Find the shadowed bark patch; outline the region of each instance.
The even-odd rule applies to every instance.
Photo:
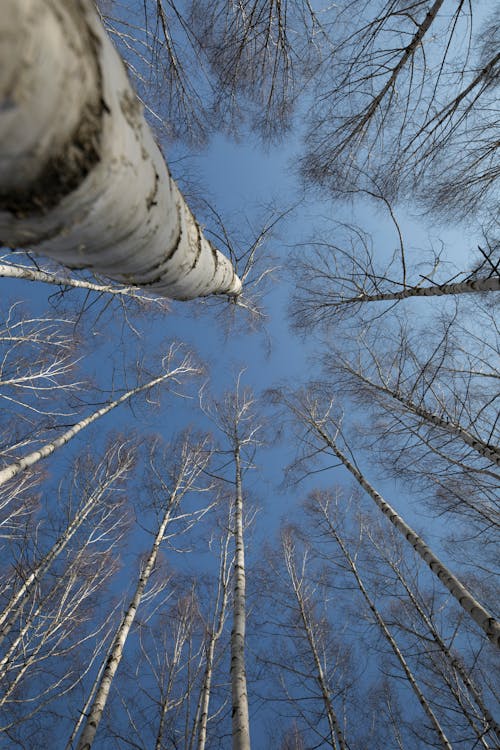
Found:
[[[82,109],[80,120],[74,132],[58,151],[50,156],[39,175],[35,178],[28,189],[8,191],[0,194],[0,210],[8,211],[19,218],[35,213],[45,213],[59,204],[64,197],[77,189],[100,159],[101,134],[102,130],[102,118],[109,109],[102,96],[102,79],[99,63],[99,52],[100,42],[87,26],[86,31],[95,63],[97,86],[92,100],[85,103]]]

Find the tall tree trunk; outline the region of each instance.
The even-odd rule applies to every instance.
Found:
[[[463,608],[483,630],[487,636],[496,646],[500,647],[500,624],[473,596],[459,580],[441,561],[425,543],[422,539],[399,515],[382,497],[338,448],[335,441],[325,430],[318,421],[308,418],[308,422],[334,454],[344,465],[355,478],[360,485],[374,501],[377,506],[406,539]]]
[[[49,456],[57,449],[66,444],[80,432],[113,409],[137,394],[151,388],[160,383],[172,377],[174,372],[178,373],[178,367],[174,371],[170,371],[142,385],[129,390],[120,397],[114,400],[105,406],[99,409],[67,430],[57,438],[6,467],[0,470],[0,486],[14,477],[40,460]]]
[[[485,725],[481,728],[478,742],[483,742],[484,746],[488,747],[483,741],[484,732],[493,731],[500,740],[500,727],[483,701],[480,690],[475,684],[469,672],[458,655],[454,654],[444,641],[437,629],[429,612],[425,610],[399,566],[391,557],[384,546],[375,540],[368,529],[368,534],[373,544],[383,559],[391,568],[405,590],[413,607],[426,627],[434,644],[445,658],[452,670],[458,674],[464,686],[481,712]],[[470,716],[466,715],[468,721]]]
[[[314,628],[307,610],[301,583],[298,578],[294,555],[294,545],[290,532],[282,538],[282,546],[285,558],[285,562],[299,610],[301,620],[304,627],[316,670],[316,678],[320,688],[329,726],[331,747],[335,750],[348,750],[331,698],[331,692],[322,666],[314,633]]]
[[[227,562],[229,534],[222,545],[217,596],[213,624],[209,632],[204,675],[199,704],[197,723],[198,727],[197,750],[205,750],[207,735],[207,729],[214,662],[215,647],[222,634],[225,621],[229,590],[228,571],[229,566]]]
[[[361,371],[356,369],[343,360],[345,370],[375,391],[391,397],[398,402],[411,413],[423,420],[440,428],[444,431],[460,438],[468,445],[481,455],[500,467],[500,447],[487,443],[469,432],[458,423],[431,411],[424,406],[414,402],[408,395],[396,389],[391,388],[387,385],[379,384],[366,377]]]
[[[19,615],[24,601],[34,587],[39,584],[42,578],[54,561],[63,551],[90,513],[99,503],[107,491],[113,484],[127,473],[132,463],[132,457],[129,453],[125,458],[118,458],[119,463],[113,471],[107,475],[104,479],[87,498],[84,503],[48,552],[36,563],[28,574],[24,576],[22,585],[13,593],[0,615],[0,644],[11,629]]]
[[[90,750],[108,698],[112,682],[121,660],[126,641],[148,582],[155,565],[160,546],[171,516],[172,509],[176,503],[176,498],[173,494],[168,503],[167,507],[157,531],[154,541],[145,564],[142,569],[134,594],[130,603],[115,634],[111,648],[108,655],[105,668],[99,678],[99,683],[92,704],[89,709],[83,729],[77,745],[77,750]]]
[[[129,82],[124,64],[109,40],[91,0],[4,0],[0,22],[3,54],[0,67],[0,245],[29,249],[53,258],[71,268],[88,268],[128,285],[139,286],[167,297],[189,299],[214,293],[238,296],[242,286],[229,260],[207,241],[170,175],[162,155],[144,119],[141,106]]]
[[[233,750],[250,750],[250,738],[248,704],[245,664],[245,630],[246,626],[245,571],[245,556],[243,532],[243,499],[240,448],[238,443],[234,449],[235,471],[235,481],[236,489],[234,507],[234,525],[235,547],[234,578],[233,625],[231,636],[231,665],[230,669],[232,690],[232,744]]]
[[[440,745],[447,750],[453,750],[439,722],[427,700],[423,694],[406,660],[397,643],[366,589],[358,571],[355,563],[344,543],[343,539],[339,536],[326,508],[320,504],[320,508],[324,516],[330,534],[340,548],[361,592],[381,631],[390,645],[404,672],[423,710],[430,721],[439,739]]]

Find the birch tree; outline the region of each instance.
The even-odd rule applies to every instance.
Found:
[[[160,150],[143,118],[142,108],[129,83],[124,66],[108,38],[91,0],[50,3],[45,0],[9,0],[2,18],[1,32],[5,41],[0,89],[1,112],[0,123],[0,244],[16,248],[27,248],[54,259],[71,268],[89,268],[124,284],[141,287],[170,298],[187,299],[216,293],[238,296],[242,287],[229,261],[207,241],[171,177]]]
[[[422,538],[372,486],[361,472],[347,444],[343,451],[339,446],[340,439],[345,441],[339,421],[332,413],[333,403],[322,403],[312,389],[292,397],[278,393],[277,397],[281,398],[305,427],[312,455],[324,454],[332,456],[339,460],[355,479],[360,486],[430,568],[434,574],[448,590],[460,605],[480,627],[493,644],[500,647],[500,623],[495,617],[442,562]],[[307,465],[307,455],[303,464]]]
[[[179,378],[191,374],[199,374],[199,369],[194,366],[189,355],[185,355],[178,365],[172,366],[171,363],[178,347],[172,346],[169,353],[162,360],[162,365],[167,371],[145,383],[127,391],[118,398],[113,400],[87,417],[81,420],[65,431],[58,437],[44,444],[38,449],[28,454],[0,470],[0,485],[4,484],[41,460],[49,456],[56,450],[66,444],[79,433],[94,422],[134,396],[150,389],[159,384],[171,380],[177,383]]]
[[[361,594],[374,618],[384,638],[388,643],[417,699],[431,725],[437,743],[442,747],[451,750],[452,746],[444,731],[440,721],[423,691],[408,661],[382,615],[373,598],[370,594],[359,571],[355,555],[351,554],[344,540],[338,532],[335,517],[335,501],[330,492],[315,491],[309,497],[310,505],[316,507],[323,518],[325,531],[329,534],[340,550],[347,563],[350,572],[354,578]]]
[[[130,445],[119,442],[112,444],[101,461],[93,466],[91,485],[84,485],[82,495],[78,500],[78,505],[75,514],[69,517],[65,526],[55,542],[44,555],[23,565],[24,559],[28,556],[26,540],[23,540],[21,552],[22,558],[15,563],[16,579],[11,582],[11,589],[8,600],[0,613],[0,645],[8,634],[23,611],[24,603],[34,589],[40,586],[43,578],[67,547],[71,540],[90,516],[100,534],[111,532],[113,520],[119,521],[120,502],[112,491],[119,485],[130,471],[134,460],[134,455]],[[81,467],[82,461],[77,461],[74,471],[74,481],[83,481],[78,476],[82,471]],[[108,518],[112,520],[111,527],[106,526]],[[112,492],[113,503],[107,499]]]
[[[80,684],[98,657],[109,626],[108,617],[101,620],[97,614],[98,600],[116,571],[116,558],[113,549],[123,534],[125,527],[123,513],[118,512],[102,517],[102,526],[86,528],[85,533],[76,535],[66,547],[65,552],[23,599],[22,605],[18,608],[16,621],[5,635],[0,662],[0,676],[3,690],[0,698],[1,730],[14,741],[23,743],[23,735],[39,721],[44,722],[44,716],[59,699],[64,702]]]
[[[106,705],[114,678],[122,658],[125,645],[150,579],[156,564],[160,547],[165,538],[167,528],[184,496],[189,492],[195,490],[201,473],[207,466],[210,456],[206,442],[190,445],[186,438],[180,443],[178,459],[171,462],[171,477],[164,479],[157,468],[151,463],[151,469],[160,483],[160,487],[164,494],[162,505],[158,508],[159,514],[158,524],[150,550],[141,566],[132,597],[115,632],[103,670],[92,689],[93,699],[86,713],[85,721],[76,746],[78,750],[87,750],[91,748]]]
[[[380,320],[382,315],[393,312],[396,304],[412,298],[456,297],[462,295],[472,296],[500,290],[500,279],[498,245],[486,238],[471,260],[469,270],[459,270],[446,260],[446,248],[424,250],[419,253],[418,264],[414,266],[394,210],[388,201],[383,201],[394,229],[395,250],[388,253],[373,236],[357,225],[332,222],[314,238],[301,244],[294,253],[292,273],[296,286],[290,307],[292,324],[297,331],[319,330],[329,332],[341,322],[355,318]],[[429,300],[429,313],[437,317],[435,302],[431,313]],[[384,255],[389,257],[385,264],[381,259]]]
[[[500,727],[492,714],[476,676],[473,661],[477,661],[478,655],[474,653],[470,659],[466,659],[458,644],[453,643],[454,637],[444,633],[438,622],[438,611],[443,608],[433,591],[429,593],[423,589],[414,560],[405,558],[404,552],[399,541],[394,535],[383,534],[372,520],[360,519],[363,530],[376,551],[376,557],[388,565],[405,596],[391,606],[390,614],[392,623],[404,634],[414,637],[414,649],[421,649],[426,657],[425,662],[430,668],[429,684],[439,691],[439,701],[446,700],[445,693],[450,694],[453,705],[454,721],[461,713],[474,734],[470,740],[485,748],[493,748],[500,735]]]
[[[251,750],[245,658],[246,614],[246,571],[245,564],[243,475],[251,467],[261,428],[254,414],[255,400],[250,390],[242,387],[241,383],[243,372],[240,372],[236,380],[234,391],[227,392],[221,401],[214,400],[213,404],[207,406],[202,403],[204,408],[213,419],[224,439],[225,447],[223,451],[229,456],[234,472],[234,494],[232,500],[233,514],[232,519],[235,550],[233,569],[233,578],[234,584],[232,606],[233,622],[231,636],[231,680],[232,702],[232,750]]]
[[[308,178],[326,185],[335,195],[363,184],[375,175],[393,196],[425,194],[424,188],[432,190],[432,178],[439,179],[441,189],[435,191],[431,205],[439,211],[438,195],[444,198],[450,186],[448,206],[460,207],[463,215],[489,201],[494,216],[496,203],[494,185],[498,172],[495,144],[494,104],[498,79],[498,20],[495,13],[479,27],[477,10],[463,3],[449,3],[445,0],[395,3],[382,1],[372,4],[348,0],[336,6],[330,74],[319,81],[307,137],[307,151],[302,161],[303,170]],[[453,180],[439,172],[446,163],[461,187],[454,190]]]
[[[307,556],[307,550],[303,552],[302,561],[297,560],[296,546],[292,529],[288,528],[283,531],[281,541],[282,552],[290,582],[292,592],[296,602],[301,623],[304,630],[314,665],[314,676],[319,685],[323,704],[329,728],[329,735],[325,740],[329,746],[335,750],[345,750],[348,746],[344,736],[345,732],[341,724],[334,706],[332,695],[338,692],[329,682],[328,671],[332,670],[332,665],[325,662],[323,655],[325,649],[321,642],[321,629],[314,614],[314,600],[306,580]]]
[[[411,330],[410,322],[402,321],[399,326],[388,331],[377,327],[362,335],[343,352],[337,347],[324,357],[325,373],[331,389],[338,389],[369,413],[373,437],[364,442],[372,445],[379,461],[393,474],[407,479],[430,494],[429,505],[434,509],[452,514],[460,525],[465,519],[482,534],[485,544],[493,540],[498,527],[498,387],[498,333],[494,319],[495,311],[474,307],[475,317],[480,326],[459,312],[438,322],[432,332]]]

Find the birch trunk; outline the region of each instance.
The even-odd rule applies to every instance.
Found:
[[[355,563],[345,545],[342,539],[338,534],[325,508],[320,505],[321,509],[327,522],[330,533],[340,548],[346,560],[360,590],[384,636],[390,645],[404,672],[408,681],[412,688],[424,712],[430,721],[439,739],[440,745],[447,750],[453,750],[439,722],[427,700],[423,694],[405,658],[392,634],[368,593],[360,576]]]
[[[283,538],[282,544],[287,570],[292,584],[292,588],[299,608],[300,617],[302,621],[317,673],[317,681],[320,688],[329,726],[331,746],[334,750],[348,750],[342,730],[331,700],[331,692],[321,662],[312,623],[306,609],[301,583],[298,578],[294,557],[293,543],[290,535]]]
[[[0,470],[0,486],[14,477],[40,460],[49,456],[57,449],[61,447],[67,443],[81,431],[109,412],[135,395],[156,385],[172,376],[172,372],[168,372],[142,385],[128,391],[119,398],[111,402],[76,424],[54,440],[46,444],[10,465]]]
[[[215,650],[216,645],[222,634],[225,621],[228,597],[228,567],[227,560],[229,536],[227,536],[221,552],[221,560],[218,587],[218,592],[214,616],[213,628],[211,628],[206,656],[206,663],[202,688],[200,696],[199,709],[197,746],[197,750],[205,750],[207,735],[207,729]]]
[[[243,502],[240,449],[238,443],[234,451],[236,487],[236,492],[234,508],[235,540],[233,622],[231,637],[231,665],[230,669],[232,692],[232,750],[250,750],[250,739],[248,705],[245,663],[246,596],[245,565],[245,557],[243,533]]]
[[[49,569],[53,562],[62,552],[88,516],[91,511],[95,508],[109,488],[121,477],[128,472],[131,465],[131,457],[129,457],[116,468],[90,495],[52,547],[38,562],[24,579],[22,584],[11,596],[9,601],[0,615],[0,644],[11,629],[18,617],[24,601],[31,592],[34,586],[38,585],[42,577]]]
[[[477,733],[477,741],[486,748],[490,748],[483,735],[492,730],[500,741],[500,727],[483,701],[480,691],[476,686],[460,658],[453,654],[437,630],[430,616],[424,609],[418,600],[407,580],[398,566],[389,556],[386,549],[376,542],[368,531],[371,541],[381,556],[393,571],[405,590],[412,605],[426,627],[433,642],[445,658],[452,670],[457,673],[470,696],[481,712],[485,725],[478,730],[460,702],[459,704],[470,724]]]
[[[500,448],[494,444],[489,444],[475,436],[465,429],[459,424],[436,414],[414,402],[405,394],[381,384],[374,382],[352,367],[344,359],[342,363],[346,371],[357,378],[363,383],[372,388],[376,391],[392,398],[402,404],[409,412],[422,419],[442,429],[446,432],[460,438],[468,445],[481,455],[500,467]]]
[[[459,580],[440,560],[425,543],[421,537],[409,526],[372,486],[361,473],[346,457],[338,448],[335,442],[317,422],[310,422],[317,433],[355,478],[360,485],[374,501],[379,508],[395,527],[402,533],[405,538],[462,607],[482,629],[490,640],[498,647],[500,647],[500,624],[473,596]]]
[[[138,299],[141,301],[151,301],[151,299],[141,294],[139,290],[134,287],[112,286],[64,276],[58,276],[54,274],[28,267],[2,263],[0,266],[0,277],[7,278],[11,278],[46,283],[62,287],[68,287],[86,289],[104,294],[119,296],[127,296]]]
[[[170,175],[162,155],[144,119],[141,106],[129,82],[123,63],[107,36],[91,0],[4,0],[0,20],[3,53],[0,68],[0,245],[31,250],[50,257],[73,269],[86,267],[126,285],[138,286],[163,296],[184,300],[211,294],[239,295],[242,286],[230,262],[207,241]]]
[[[148,582],[155,565],[160,545],[171,517],[171,513],[176,500],[175,494],[170,499],[165,513],[160,524],[147,560],[141,572],[133,597],[117,630],[108,656],[105,668],[100,677],[93,701],[87,716],[81,735],[75,750],[89,750],[92,746],[109,694],[113,680],[121,660],[126,641]]]
[[[347,298],[331,305],[333,307],[344,305],[350,305],[362,302],[393,301],[401,300],[413,297],[419,297],[466,294],[479,292],[500,291],[500,276],[491,276],[493,277],[481,278],[454,283],[437,284],[426,286],[412,286],[399,291],[387,292],[372,294],[361,293],[351,298]]]

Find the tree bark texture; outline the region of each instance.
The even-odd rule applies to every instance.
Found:
[[[123,62],[107,36],[91,0],[3,0],[0,21],[1,54],[0,77],[0,245],[31,250],[57,260],[69,268],[88,268],[128,286],[134,285],[166,297],[189,299],[214,293],[238,295],[242,286],[229,260],[207,241],[170,175],[166,163],[143,117],[142,107],[130,85]]]
[[[231,636],[231,663],[232,707],[232,750],[250,750],[250,736],[245,661],[246,601],[245,558],[243,532],[243,499],[241,475],[241,463],[239,445],[234,451],[236,474],[236,490],[234,520],[235,528],[234,596],[233,603],[233,626]]]

